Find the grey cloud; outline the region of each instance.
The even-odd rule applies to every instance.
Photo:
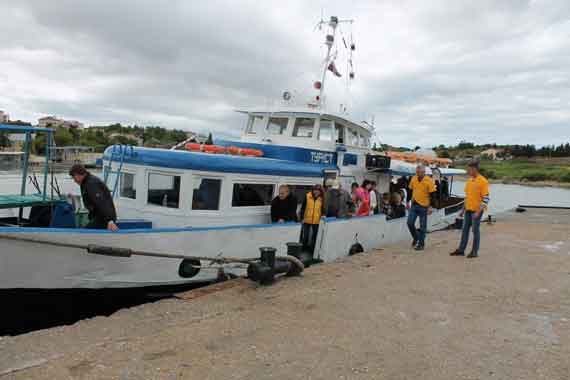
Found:
[[[321,12],[321,4],[301,2],[153,1],[22,1],[3,1],[0,13],[7,15],[0,37],[0,108],[5,108],[17,117],[30,119],[53,113],[97,124],[116,122],[160,125],[237,136],[243,119],[232,111],[243,106],[264,105],[285,90],[301,90],[319,75],[322,36],[312,30]],[[452,1],[411,1],[361,2],[351,5],[339,1],[325,4],[325,12],[356,18],[357,80],[352,90],[353,114],[363,120],[375,114],[380,140],[399,145],[454,143],[462,139],[484,142],[554,143],[570,139],[570,3],[564,0],[534,1]],[[329,82],[330,89],[342,92],[344,81]],[[344,96],[330,96],[344,101]]]

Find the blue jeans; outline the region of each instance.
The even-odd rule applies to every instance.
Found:
[[[425,238],[427,230],[427,212],[428,208],[420,205],[416,203],[413,203],[409,211],[407,223],[410,232],[413,238],[419,245],[423,246],[425,242]],[[415,226],[416,220],[419,216],[420,222],[420,230],[419,235]]]
[[[459,248],[459,252],[464,252],[467,247],[469,239],[469,233],[472,226],[473,233],[473,245],[472,252],[477,255],[480,243],[480,223],[483,215],[482,211],[478,218],[475,217],[475,212],[471,211],[465,211],[461,240]]]

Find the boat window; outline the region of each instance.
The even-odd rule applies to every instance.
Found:
[[[135,175],[131,173],[122,173],[120,183],[120,197],[125,198],[136,199],[136,190]]]
[[[369,138],[363,135],[360,135],[360,146],[365,147],[369,147],[369,142],[370,144]]]
[[[270,134],[283,135],[287,127],[288,122],[288,118],[278,117],[270,117],[269,120],[267,127],[267,132]]]
[[[315,122],[315,118],[296,118],[293,133],[293,137],[302,137],[311,138],[313,135],[313,131]]]
[[[192,210],[218,210],[220,197],[222,180],[221,179],[203,178],[194,178],[194,184],[192,202]]]
[[[352,146],[358,146],[358,132],[354,130],[350,129],[348,131],[349,139],[348,143]]]
[[[333,123],[331,120],[321,119],[320,122],[319,132],[318,135],[318,139],[322,141],[329,141],[329,142],[333,140]]]
[[[297,201],[297,204],[302,204],[302,203],[305,198],[307,194],[307,193],[311,191],[314,185],[289,185],[290,190],[290,194],[294,195]]]
[[[263,120],[264,120],[263,116],[250,116],[247,127],[246,132],[248,134],[255,134],[263,128]]]
[[[180,183],[181,177],[179,176],[154,173],[149,173],[148,180],[148,192],[147,203],[169,208],[179,208]]]
[[[341,124],[337,123],[335,123],[336,134],[336,138],[335,142],[339,144],[344,144],[345,142],[345,126]]]
[[[236,183],[233,186],[232,208],[233,207],[262,206],[269,205],[272,200],[274,192],[274,184],[258,184]]]

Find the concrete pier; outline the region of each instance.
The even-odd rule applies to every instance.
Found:
[[[404,244],[352,257],[336,263],[310,267],[301,278],[289,278],[269,287],[260,287],[246,280],[225,283],[213,289],[183,294],[179,297],[120,311],[109,317],[100,317],[63,327],[0,339],[0,379],[391,379],[540,379],[570,379],[570,211],[534,209],[523,213],[509,213],[497,216],[498,224],[482,226],[483,241],[480,258],[471,260],[447,255],[456,247],[459,231],[438,232],[429,236],[426,250],[420,255]]]

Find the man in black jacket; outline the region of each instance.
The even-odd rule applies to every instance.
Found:
[[[271,219],[272,223],[295,222],[297,221],[297,200],[295,196],[290,193],[289,186],[285,185],[281,185],[279,188],[279,192],[278,196],[273,199],[271,203]]]
[[[70,169],[69,174],[80,187],[83,203],[85,207],[89,212],[89,222],[86,228],[101,229],[107,229],[113,231],[119,230],[115,222],[117,218],[115,209],[110,191],[104,183],[97,177],[88,172],[83,165],[77,164]]]

